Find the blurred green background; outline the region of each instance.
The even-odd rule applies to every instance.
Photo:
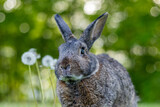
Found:
[[[78,37],[80,37],[80,35],[87,26],[90,23],[99,16],[105,12],[109,13],[108,19],[100,39],[97,40],[91,50],[94,54],[107,53],[112,57],[116,59],[127,68],[128,72],[129,72],[136,89],[137,93],[141,100],[140,102],[156,103],[160,102],[160,0],[0,0],[0,101],[32,101],[33,98],[31,90],[29,86],[28,77],[28,67],[21,63],[21,56],[24,52],[29,50],[31,48],[36,48],[38,52],[42,57],[47,54],[51,55],[55,58],[58,58],[58,46],[64,42],[54,20],[54,16],[56,13],[60,14],[70,27],[73,33]],[[53,96],[50,96],[51,91],[47,85],[46,87],[47,82],[45,80],[45,90],[46,99],[50,100]],[[38,85],[35,83],[37,98],[38,100],[39,87],[39,83]],[[35,74],[33,79],[37,80],[36,72],[32,72]],[[44,78],[48,78],[47,74]],[[38,63],[41,63],[40,59]],[[33,65],[33,71],[35,68]]]

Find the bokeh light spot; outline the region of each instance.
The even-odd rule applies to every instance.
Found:
[[[159,5],[160,4],[160,0],[153,0],[154,2],[155,3]]]
[[[149,47],[148,49],[148,53],[153,56],[157,55],[158,53],[158,49],[155,47]]]
[[[37,20],[42,22],[46,19],[47,15],[45,13],[41,12],[39,14],[38,12],[37,19]]]
[[[108,37],[108,41],[112,43],[114,43],[118,40],[118,36],[114,33],[110,34]]]
[[[75,13],[70,19],[72,24],[74,28],[84,30],[86,27],[87,25],[88,27],[89,21],[85,18],[83,13],[78,11],[78,12]]]
[[[128,16],[129,15],[125,12],[115,12],[112,16],[110,21],[109,24],[109,28],[114,29],[118,28],[119,27],[119,23],[126,19]]]
[[[120,51],[116,51],[111,50],[107,51],[107,54],[110,54],[108,55],[115,59],[127,68],[131,68],[132,64],[130,59],[127,55],[127,52],[122,50]]]
[[[98,49],[98,48],[102,48],[104,44],[104,42],[102,38],[100,38],[96,40],[93,46],[93,48]]]
[[[30,27],[28,23],[22,23],[19,28],[21,33],[27,33],[29,31]]]
[[[17,3],[17,1],[15,0],[7,0],[4,4],[4,9],[8,11],[12,10],[14,7],[15,9],[15,7]]]
[[[69,7],[67,2],[65,1],[60,1],[56,2],[52,7],[52,10],[58,13],[62,12],[68,9],[68,7]]]
[[[0,23],[4,22],[5,20],[5,14],[1,12],[0,13]]]
[[[93,0],[95,1],[91,0],[93,1],[87,1],[84,6],[84,12],[89,15],[95,14],[97,10],[101,9],[101,5],[102,1],[100,0]]]
[[[0,51],[0,55],[5,57],[10,58],[14,56],[15,56],[16,52],[12,47],[8,46],[3,46],[5,47],[2,47]]]
[[[136,45],[135,44],[131,50],[131,53],[136,54],[134,55],[140,56],[144,54],[145,52],[145,48],[137,44]]]
[[[155,6],[150,9],[150,13],[153,17],[157,17],[160,13],[160,9],[156,6]]]

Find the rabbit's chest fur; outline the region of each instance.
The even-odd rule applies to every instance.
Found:
[[[79,82],[75,84],[65,84],[64,82],[60,81],[57,82],[57,92],[63,107],[136,107],[136,105],[134,106],[130,106],[136,101],[135,98],[134,86],[133,85],[128,74],[124,68],[116,61],[106,55],[98,55],[97,58],[99,61],[99,71],[95,74],[88,78],[84,79]]]

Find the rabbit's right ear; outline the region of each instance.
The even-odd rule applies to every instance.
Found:
[[[83,34],[80,39],[81,41],[85,42],[89,50],[91,48],[95,40],[99,37],[100,37],[101,33],[103,29],[108,16],[108,13],[107,12],[105,13],[100,16],[87,27],[83,33]]]
[[[68,26],[61,17],[60,15],[56,14],[55,17],[56,22],[61,32],[62,36],[65,41],[66,42],[71,39],[74,38],[72,33],[69,27]]]

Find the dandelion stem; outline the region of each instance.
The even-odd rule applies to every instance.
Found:
[[[40,90],[41,88],[42,101],[43,104],[44,102],[44,95],[43,90],[41,77],[40,72],[38,65],[38,62],[36,60],[36,68],[37,70],[40,83],[40,88],[41,86]]]
[[[56,107],[56,95],[54,89],[55,89],[53,85],[53,83],[52,76],[53,78],[52,73],[50,69],[48,69],[49,76],[51,83],[53,93],[54,101],[54,107]]]
[[[32,90],[33,95],[35,102],[35,106],[38,107],[35,95],[32,82],[31,76],[32,78],[31,73],[31,68],[29,64],[29,73],[30,79],[30,83]]]

